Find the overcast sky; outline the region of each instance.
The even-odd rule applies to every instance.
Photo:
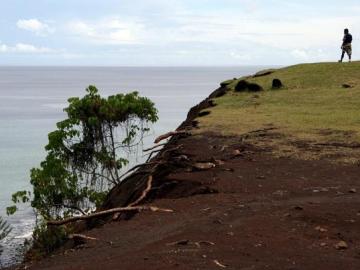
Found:
[[[1,0],[0,33],[0,65],[86,65],[137,66],[246,65],[284,65],[302,62],[327,61],[336,61],[339,57],[343,28],[348,27],[354,36],[354,53],[356,58],[358,35],[360,35],[360,0],[354,0],[217,0]]]

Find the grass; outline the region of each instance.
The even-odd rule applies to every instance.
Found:
[[[303,64],[280,69],[269,75],[261,77],[249,77],[245,80],[261,85],[265,91],[257,93],[251,93],[247,92],[237,93],[233,91],[238,81],[242,79],[227,81],[230,91],[224,96],[215,100],[218,106],[211,108],[211,114],[205,117],[199,118],[200,132],[215,132],[227,136],[242,135],[252,131],[271,127],[276,128],[276,133],[283,135],[285,139],[277,140],[276,145],[289,145],[289,141],[306,141],[313,144],[338,142],[351,144],[360,142],[360,61],[351,63],[333,63]],[[281,79],[285,87],[279,90],[271,90],[273,78]],[[354,87],[345,89],[341,86],[346,82]]]

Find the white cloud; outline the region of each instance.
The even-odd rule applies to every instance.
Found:
[[[17,27],[20,29],[29,31],[41,36],[44,36],[55,32],[55,29],[50,27],[49,25],[37,19],[21,19],[17,21]]]
[[[5,45],[7,44],[0,43],[0,52],[3,53],[11,53],[30,54],[55,54],[61,52],[61,50],[55,50],[50,48],[44,47],[37,47],[31,44],[19,43],[13,46]]]
[[[126,21],[115,18],[110,19],[104,19],[100,21],[94,22],[88,22],[79,20],[77,21],[70,22],[67,27],[69,32],[73,34],[82,38],[85,38],[95,43],[100,44],[133,44],[140,43],[140,33],[144,27],[142,24],[135,21]]]

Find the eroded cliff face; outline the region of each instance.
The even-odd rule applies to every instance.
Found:
[[[141,167],[128,177],[119,185],[113,188],[108,195],[104,204],[103,209],[125,206],[136,200],[140,196],[142,191],[145,189],[149,175],[153,175],[153,191],[148,194],[146,201],[149,202],[157,198],[166,198],[169,192],[176,193],[175,191],[178,187],[178,183],[166,181],[166,177],[177,170],[186,168],[191,169],[193,165],[188,157],[179,155],[181,148],[179,140],[191,136],[191,131],[197,128],[197,123],[196,118],[201,117],[201,112],[211,107],[216,106],[213,99],[222,96],[226,93],[227,89],[226,87],[220,87],[220,88],[211,93],[210,96],[197,105],[190,109],[186,119],[177,129],[177,131],[187,131],[184,133],[174,135],[156,156],[150,160],[148,165],[141,166]],[[197,186],[196,184],[194,187],[187,187],[191,190],[185,191],[188,193],[193,193]],[[184,186],[179,189],[183,190]],[[180,198],[183,194],[179,194]]]

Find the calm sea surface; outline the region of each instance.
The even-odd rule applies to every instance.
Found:
[[[19,258],[19,252],[15,247],[31,235],[31,230],[34,224],[34,215],[32,210],[29,206],[25,207],[14,216],[9,218],[5,214],[5,209],[10,203],[10,198],[12,193],[19,190],[29,189],[29,169],[38,165],[45,155],[43,148],[47,141],[47,134],[54,129],[56,122],[63,119],[65,115],[62,110],[66,106],[68,97],[84,95],[86,87],[91,84],[96,85],[100,91],[102,95],[107,95],[136,90],[154,101],[159,111],[160,118],[146,142],[150,142],[155,136],[174,129],[184,120],[189,109],[206,97],[219,86],[220,81],[254,73],[263,67],[178,67],[167,68],[89,67],[0,67],[0,214],[8,220],[14,228],[9,238],[2,245],[4,249],[1,260],[3,266]]]

